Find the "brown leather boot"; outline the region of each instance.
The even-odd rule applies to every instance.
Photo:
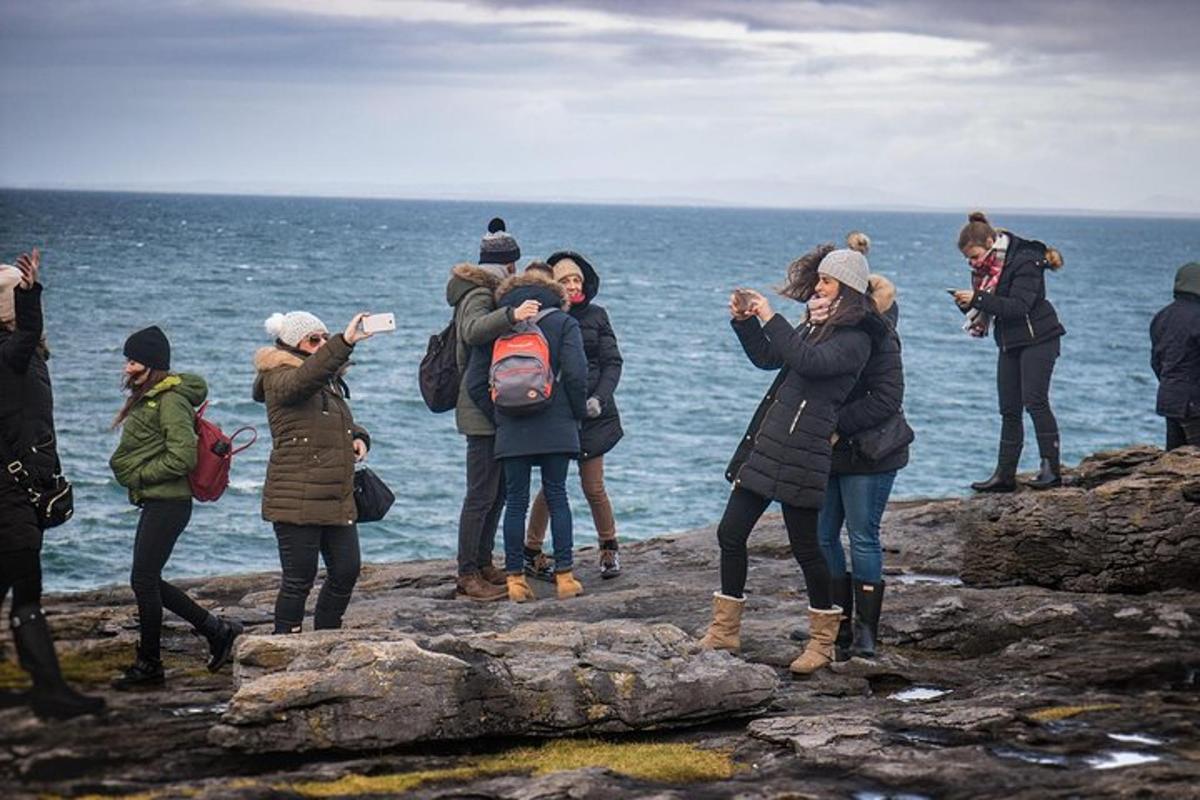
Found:
[[[506,586],[506,575],[503,570],[496,567],[492,564],[488,563],[479,570],[481,576],[485,581],[498,586]]]
[[[498,586],[484,579],[478,571],[457,578],[457,598],[483,602],[497,601],[506,598],[507,592],[504,586]]]
[[[513,602],[520,603],[530,602],[538,599],[529,586],[523,574],[506,575],[506,595],[509,600]]]
[[[573,570],[568,570],[563,572],[556,572],[555,575],[557,594],[558,599],[566,599],[584,594],[584,588],[580,582],[573,576]]]
[[[789,668],[792,673],[799,675],[808,675],[828,665],[834,659],[834,645],[843,615],[843,610],[835,605],[832,609],[820,610],[809,608],[810,628],[808,643],[803,653],[791,663]]]
[[[706,649],[718,649],[737,653],[740,649],[740,625],[745,602],[744,598],[734,598],[714,591],[713,598],[713,619],[705,635],[699,644]]]

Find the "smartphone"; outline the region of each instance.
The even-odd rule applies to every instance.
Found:
[[[394,332],[396,329],[395,317],[393,313],[370,314],[361,319],[361,328],[364,333],[369,333]]]
[[[958,290],[956,289],[950,288],[946,288],[945,291],[952,296],[956,294]]]
[[[748,310],[751,303],[754,298],[753,291],[743,288],[738,288],[734,290],[734,304],[739,312],[744,313]]]

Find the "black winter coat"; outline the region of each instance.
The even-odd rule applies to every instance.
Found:
[[[587,397],[597,397],[601,405],[601,414],[597,417],[584,419],[580,432],[581,446],[580,459],[585,460],[604,455],[616,445],[624,435],[614,394],[622,373],[623,361],[611,323],[605,309],[593,303],[599,290],[600,279],[592,265],[581,255],[572,251],[559,251],[549,256],[548,263],[552,266],[564,258],[569,258],[579,264],[584,276],[584,302],[570,307],[569,313],[579,322],[588,364]]]
[[[1156,411],[1161,416],[1176,419],[1200,418],[1200,294],[1177,292],[1175,301],[1158,312],[1150,326],[1152,348],[1151,365],[1159,381]]]
[[[993,293],[975,292],[970,305],[992,315],[995,341],[1003,352],[1045,342],[1064,335],[1066,331],[1060,322],[1053,306],[1046,298],[1045,285],[1045,271],[1050,266],[1046,259],[1046,246],[1041,242],[1022,239],[1008,232],[1009,241],[1005,261],[997,287]]]
[[[727,469],[726,477],[737,488],[743,488],[761,496],[800,508],[821,509],[831,466],[831,439],[836,427],[839,409],[853,387],[870,354],[871,342],[866,321],[855,326],[833,327],[818,338],[812,325],[804,324],[795,329],[778,313],[763,326],[756,318],[731,322],[751,363],[764,370],[782,370],[760,404]]]
[[[888,324],[873,331],[871,354],[858,379],[838,414],[837,431],[840,438],[833,448],[831,473],[840,475],[875,474],[902,469],[909,461],[909,448],[906,446],[878,461],[870,461],[859,454],[854,446],[855,435],[883,424],[901,411],[905,388],[900,339],[893,326],[898,317],[898,306],[893,304],[883,312]]]
[[[43,325],[40,283],[27,290],[15,289],[15,331],[0,330],[0,436],[8,456],[19,458],[37,482],[47,482],[59,467],[53,412],[52,388],[42,345]],[[16,486],[5,472],[0,472],[0,552],[41,548],[42,532],[37,522],[37,517],[25,493]]]
[[[579,323],[566,312],[549,314],[538,323],[549,345],[552,370],[558,378],[552,393],[550,406],[539,413],[519,417],[509,416],[495,409],[490,397],[489,379],[492,345],[472,348],[466,379],[470,398],[495,421],[496,433],[494,452],[496,459],[543,454],[565,454],[576,457],[579,452],[579,422],[586,414],[587,365]],[[565,291],[559,285],[539,276],[526,273],[508,278],[496,290],[497,307],[515,308],[530,299],[541,301],[543,309],[567,306]]]

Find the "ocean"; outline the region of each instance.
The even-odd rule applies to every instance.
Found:
[[[894,499],[962,494],[993,467],[999,426],[994,378],[996,346],[961,333],[961,316],[943,289],[968,286],[968,271],[954,244],[964,214],[79,193],[0,190],[0,257],[10,263],[20,251],[40,245],[60,453],[76,491],[76,517],[47,535],[43,565],[48,589],[79,589],[126,581],[137,514],[106,466],[118,436],[109,426],[119,404],[123,340],[135,329],[158,323],[172,340],[174,369],[202,374],[210,384],[210,416],[226,429],[255,424],[261,441],[236,459],[230,489],[218,503],[198,505],[167,569],[168,577],[278,569],[275,539],[258,506],[270,441],[263,407],[250,399],[253,351],[269,342],[261,323],[271,313],[305,308],[339,331],[357,310],[396,313],[397,331],[360,344],[349,377],[355,418],[373,433],[369,463],[398,495],[388,519],[360,527],[364,559],[381,561],[453,556],[463,481],[464,441],[454,430],[453,414],[432,415],[421,402],[415,373],[429,336],[446,324],[445,283],[451,265],[477,259],[478,241],[492,215],[504,216],[527,261],[566,247],[585,253],[601,274],[600,302],[612,317],[626,364],[618,395],[627,436],[605,461],[620,538],[636,539],[715,523],[728,493],[723,469],[772,376],[748,364],[728,324],[727,293],[741,284],[767,289],[780,283],[789,260],[822,241],[839,241],[853,228],[872,236],[871,266],[897,283],[907,383],[906,411],[917,434],[910,464],[896,480]],[[994,222],[1060,248],[1065,269],[1048,275],[1048,291],[1068,331],[1051,390],[1067,464],[1097,450],[1163,439],[1149,359],[1148,324],[1155,311],[1170,301],[1174,271],[1200,253],[1199,220],[995,214]],[[572,476],[577,546],[595,542],[587,507]],[[1023,469],[1037,466],[1031,426],[1027,421]],[[781,298],[774,305],[795,322],[803,308]]]

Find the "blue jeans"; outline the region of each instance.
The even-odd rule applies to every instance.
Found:
[[[530,485],[532,468],[536,465],[540,467],[542,485],[549,512],[556,573],[573,569],[573,524],[566,487],[566,481],[570,457],[565,454],[545,454],[502,459],[505,478],[505,505],[503,529],[505,552],[505,571],[509,574],[522,574],[524,565],[523,557],[526,517],[530,502]]]
[[[818,529],[820,545],[833,576],[840,576],[846,572],[846,559],[841,540],[841,530],[844,523],[849,533],[853,578],[864,582],[877,583],[882,580],[882,552],[880,544],[880,522],[888,501],[897,473],[893,471],[874,474],[830,475],[824,505],[819,514]]]

